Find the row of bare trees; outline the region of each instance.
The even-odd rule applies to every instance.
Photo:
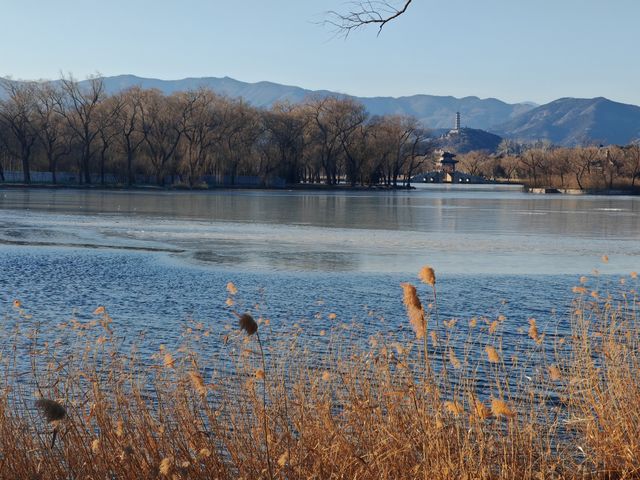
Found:
[[[498,156],[480,152],[472,152],[460,156],[460,169],[472,174],[491,178],[523,181],[533,187],[574,188],[583,190],[592,189],[636,189],[640,184],[640,143],[636,142],[625,146],[608,146],[554,147],[548,144],[520,145],[506,141],[502,144]]]
[[[267,109],[257,109],[239,100],[222,97],[205,89],[165,95],[156,90],[147,90],[135,87],[109,96],[100,77],[79,82],[70,77],[54,82],[18,82],[1,79],[0,122],[0,181],[4,181],[4,168],[21,169],[24,183],[31,183],[31,170],[50,172],[53,184],[58,181],[57,174],[62,171],[76,173],[79,184],[105,183],[108,174],[131,186],[141,177],[162,186],[169,182],[182,182],[194,187],[208,177],[227,178],[232,185],[238,176],[252,176],[265,180],[279,176],[289,183],[310,182],[396,185],[409,179],[421,165],[429,148],[427,134],[415,119],[402,116],[370,117],[362,105],[351,99],[334,97],[314,98],[297,105],[282,103]]]

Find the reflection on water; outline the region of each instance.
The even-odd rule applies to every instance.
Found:
[[[337,228],[432,231],[450,230],[459,233],[472,233],[482,230],[501,233],[517,232],[534,234],[565,233],[583,236],[636,234],[640,215],[640,199],[631,197],[533,195],[522,193],[519,188],[487,186],[477,189],[445,187],[420,186],[416,191],[372,192],[238,191],[180,192],[106,191],[76,190],[0,190],[0,209],[25,209],[58,213],[109,214],[209,221],[302,225]]]
[[[410,329],[403,309],[400,281],[417,281],[416,273],[424,263],[436,267],[441,319],[506,315],[504,347],[507,351],[526,338],[527,319],[535,316],[541,331],[551,334],[567,327],[566,314],[577,278],[597,267],[605,274],[586,286],[604,292],[623,275],[640,268],[640,198],[533,196],[511,189],[483,189],[429,188],[408,192],[331,192],[327,193],[254,191],[172,192],[107,192],[83,190],[0,190],[0,317],[10,311],[13,299],[20,299],[34,319],[43,323],[45,335],[57,335],[52,326],[73,316],[86,321],[98,305],[106,305],[122,338],[133,342],[143,330],[149,332],[149,341],[142,346],[148,354],[161,343],[176,344],[180,339],[180,326],[191,317],[219,330],[236,321],[225,305],[225,283],[235,282],[240,290],[239,312],[246,309],[270,318],[275,337],[286,333],[297,323],[304,326],[309,345],[323,346],[315,333],[335,326],[328,313],[338,313],[337,323],[357,321],[362,326],[363,338],[380,331],[402,335]],[[219,349],[219,337],[211,337],[211,350]],[[608,253],[611,262],[604,264],[599,258]]]
[[[419,190],[390,192],[316,192],[258,191],[171,192],[64,190],[0,190],[0,244],[84,247],[115,247],[123,249],[150,249],[173,252],[174,261],[266,271],[414,272],[421,263],[435,264],[440,272],[459,273],[555,274],[588,272],[597,265],[601,255],[606,253],[612,259],[605,271],[621,273],[640,268],[640,198],[626,197],[529,195],[513,187],[486,186],[467,188],[420,186]]]

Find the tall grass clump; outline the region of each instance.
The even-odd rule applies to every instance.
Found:
[[[14,479],[274,479],[536,479],[559,478],[615,479],[639,477],[640,439],[640,367],[637,274],[632,273],[615,293],[600,291],[598,278],[580,278],[565,328],[531,318],[519,324],[515,344],[505,345],[505,332],[514,335],[512,322],[498,311],[494,317],[438,318],[435,271],[427,266],[417,274],[422,283],[400,285],[411,334],[366,332],[360,324],[341,323],[334,312],[329,315],[333,329],[307,332],[304,325],[289,325],[286,334],[277,333],[257,307],[245,308],[235,284],[227,284],[229,321],[222,329],[193,321],[185,322],[178,345],[157,345],[150,354],[142,341],[118,336],[106,307],[97,307],[90,320],[69,319],[45,328],[29,312],[27,299],[16,300],[0,327],[4,339],[0,344],[0,478]]]

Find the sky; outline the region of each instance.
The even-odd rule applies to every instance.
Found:
[[[265,80],[312,89],[325,89],[360,96],[401,96],[417,94],[493,97],[509,102],[531,101],[542,104],[561,97],[605,97],[622,102],[640,105],[640,63],[637,56],[640,45],[640,0],[414,0],[405,14],[379,32],[373,27],[356,31],[347,38],[337,37],[331,27],[323,24],[329,10],[345,11],[350,5],[342,0],[0,0],[0,10],[3,20],[0,32],[0,75],[20,79],[55,79],[63,73],[82,79],[97,73],[107,76],[125,74],[164,79],[179,79],[187,77],[228,76],[248,83]]]

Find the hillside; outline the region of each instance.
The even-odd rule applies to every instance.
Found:
[[[495,152],[502,139],[500,136],[478,129],[462,128],[458,131],[453,130],[445,135],[437,139],[435,143],[435,147],[461,154],[476,150],[482,150],[491,153]]]
[[[562,98],[523,113],[511,120],[491,129],[507,137],[522,140],[531,141],[542,139],[548,140],[555,144],[571,146],[589,143],[614,144],[626,144],[640,137],[640,107],[612,101],[602,97],[590,99]]]

